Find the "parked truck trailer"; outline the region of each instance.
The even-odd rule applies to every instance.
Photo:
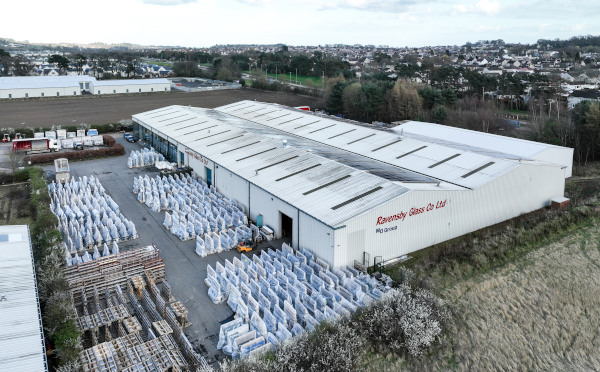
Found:
[[[12,148],[13,152],[24,152],[27,154],[41,153],[48,152],[54,152],[60,149],[59,141],[55,139],[49,138],[43,137],[45,138],[30,138],[17,140],[13,140]]]

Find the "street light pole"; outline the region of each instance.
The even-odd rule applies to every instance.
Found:
[[[296,71],[295,76],[296,74],[296,84],[298,84],[297,75],[297,68],[294,70]]]
[[[291,76],[291,71],[289,72],[290,76],[290,85],[292,83]]]

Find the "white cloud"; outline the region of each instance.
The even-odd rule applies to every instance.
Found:
[[[475,4],[475,8],[479,11],[488,15],[493,15],[498,13],[500,9],[500,3],[496,1],[482,0],[481,0]]]
[[[252,6],[263,6],[273,2],[272,0],[235,0],[237,1],[244,4]]]
[[[457,4],[453,5],[453,15],[459,14],[463,14],[467,12],[468,12],[467,6],[466,6],[463,4]]]
[[[499,12],[501,7],[499,1],[481,0],[476,3],[472,5],[458,4],[453,4],[451,14],[454,15],[465,14],[470,13],[479,14],[494,15]]]
[[[172,6],[179,5],[197,2],[196,1],[198,0],[139,0],[143,3],[151,5]]]
[[[496,26],[480,25],[471,28],[472,31],[478,33],[489,31],[500,31],[500,27]]]

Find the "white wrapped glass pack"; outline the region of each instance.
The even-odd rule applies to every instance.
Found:
[[[236,317],[242,318],[246,324],[249,320],[249,312],[248,308],[244,302],[240,301],[238,304],[236,313]]]
[[[337,284],[342,283],[346,277],[346,273],[340,269],[338,268],[333,268],[331,272],[333,274],[338,278],[338,280]]]
[[[292,270],[293,265],[292,264],[288,259],[282,256],[279,259],[279,260],[285,269],[286,268]],[[283,270],[282,271],[283,273]]]
[[[306,281],[310,282],[310,280],[313,274],[314,274],[314,271],[310,266],[303,264],[302,263],[301,267],[304,272],[306,277]]]
[[[262,251],[260,255],[260,259],[264,262],[267,262],[272,263],[272,259],[270,255],[265,251]]]
[[[298,281],[305,281],[306,279],[306,274],[304,270],[300,268],[296,267],[294,270],[294,273]]]
[[[348,301],[353,301],[353,294],[344,287],[343,286],[339,286],[337,290],[344,299]]]
[[[242,345],[256,338],[256,331],[252,330],[250,331],[245,333],[237,337],[233,340],[232,351],[231,357],[235,359],[239,357],[240,347]]]
[[[256,330],[258,336],[266,336],[267,334],[267,327],[265,323],[261,317],[260,317],[258,312],[256,312],[251,315],[250,322],[250,329],[252,330]]]
[[[213,241],[209,234],[205,234],[204,239],[205,244],[204,244],[208,254],[211,254],[215,252],[214,245]],[[218,266],[219,265],[221,264],[217,262]]]
[[[271,311],[273,311],[274,307],[278,307],[279,305],[279,299],[277,295],[273,290],[269,288],[268,291],[268,298],[270,302],[271,306]]]
[[[267,273],[265,269],[261,266],[256,266],[256,271],[258,279],[259,278],[267,278]]]
[[[250,354],[249,353],[265,345],[267,343],[266,342],[265,338],[261,336],[253,340],[246,343],[240,347],[240,357],[246,357]]]
[[[258,281],[258,275],[256,274],[256,270],[254,270],[254,264],[250,265],[248,265],[243,271],[248,274],[248,279],[250,279]],[[245,261],[248,262],[250,261]]]
[[[198,255],[202,257],[206,257],[208,254],[207,250],[205,246],[204,239],[199,236],[197,236],[196,243],[196,247],[195,251]]]
[[[312,331],[313,330],[317,327],[318,323],[318,322],[314,317],[307,313],[305,316],[304,322],[305,324],[305,328]]]
[[[292,302],[292,298],[291,297],[288,293],[287,291],[280,287],[277,287],[275,292],[276,292],[278,299],[279,297],[279,302],[280,304],[284,304],[285,301],[290,302]]]
[[[346,265],[345,271],[347,271],[352,274],[351,277],[357,277],[359,276],[359,272],[355,269],[353,267],[347,266]]]
[[[307,310],[305,306],[303,305],[301,301],[296,301],[294,304],[294,309],[296,310],[297,320],[298,322],[303,323],[304,321],[305,315],[307,314]]]
[[[313,260],[313,256],[311,252],[303,248],[300,248],[299,250],[305,257],[306,255],[307,261],[311,261]]]
[[[285,275],[289,280],[290,281],[294,282],[293,281],[297,280],[297,275],[295,274],[290,270],[286,268],[284,272]]]
[[[337,302],[333,304],[333,311],[339,315],[343,317],[350,317],[351,313],[351,312],[339,303],[338,304]]]
[[[244,324],[242,319],[236,319],[238,320],[242,320],[242,324],[235,328],[226,331],[224,338],[223,343],[221,343],[221,336],[219,339],[219,342],[217,346],[219,349],[219,344],[222,345],[222,349],[225,354],[231,356],[233,347],[233,340],[243,334],[247,333],[249,330],[249,324]]]
[[[290,284],[287,289],[288,294],[292,301],[290,302],[294,303],[299,300],[300,296],[299,297],[299,293],[295,287],[291,284]]]
[[[311,296],[315,301],[317,309],[323,311],[323,310],[327,303],[325,299],[319,292],[315,291],[314,290],[311,294]]]
[[[284,324],[284,325],[288,323],[288,319],[286,313],[278,306],[280,305],[277,305],[273,307],[273,315],[277,321],[278,324]]]
[[[263,309],[263,320],[267,329],[268,332],[275,333],[277,329],[277,322],[275,318],[272,314],[269,309]]]
[[[280,341],[282,343],[283,343],[288,340],[292,337],[292,334],[291,334],[283,323],[279,323],[275,335]]]
[[[288,282],[288,278],[286,276],[279,272],[277,272],[275,276],[280,286],[281,287],[285,290],[287,287]]]
[[[275,274],[277,271],[274,266],[270,263],[265,261],[263,261],[264,267],[266,271],[270,274]]]
[[[267,281],[263,278],[259,278],[258,283],[261,293],[267,297],[269,296],[268,292],[270,288],[270,287]]]
[[[296,311],[292,305],[291,303],[286,300],[285,302],[284,300],[284,314],[285,312],[287,318],[288,326],[293,326],[294,323],[296,323],[297,319],[296,315]]]
[[[294,323],[291,329],[291,333],[293,336],[297,336],[304,332],[304,330],[300,324],[298,323]]]

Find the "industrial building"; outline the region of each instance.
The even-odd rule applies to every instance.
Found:
[[[389,130],[278,105],[251,101],[242,101],[214,109],[172,106],[133,115],[134,129],[146,143],[180,164],[192,167],[196,174],[225,196],[234,199],[244,206],[246,214],[255,222],[260,214],[264,223],[273,229],[277,237],[288,236],[294,247],[307,249],[325,261],[337,266],[359,263],[367,266],[391,260],[421,249],[550,205],[551,201],[563,199],[565,179],[571,175],[573,149],[427,123],[408,122]]]
[[[28,226],[24,225],[5,225],[0,227],[0,368],[3,372],[16,371],[25,371],[40,372],[48,370],[40,309],[39,305],[33,257]]]
[[[77,75],[73,76],[36,76],[14,77],[0,77],[0,99],[8,99],[42,97],[52,97],[75,96],[86,94],[109,94],[132,93],[155,92],[163,92],[171,90],[171,84],[169,80],[164,78],[150,79],[97,80],[93,77],[85,75]]]

